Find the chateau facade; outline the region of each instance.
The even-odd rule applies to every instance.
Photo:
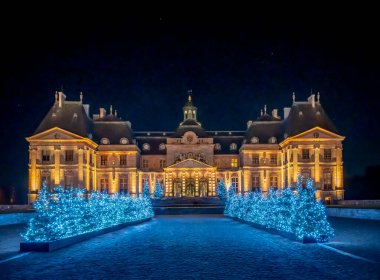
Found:
[[[344,137],[339,135],[334,125],[321,106],[319,95],[312,94],[307,101],[296,101],[293,93],[292,107],[285,107],[281,118],[276,108],[269,114],[265,106],[259,117],[253,121],[248,121],[246,131],[206,131],[197,118],[197,110],[190,94],[183,108],[183,120],[174,131],[142,132],[133,131],[130,122],[123,120],[111,108],[108,114],[104,108],[100,108],[99,114],[90,115],[88,103],[84,105],[82,93],[79,101],[67,101],[64,92],[56,92],[53,106],[38,127],[33,136],[26,139],[29,143],[29,203],[34,201],[43,182],[51,188],[56,185],[84,187],[88,190],[108,191],[109,193],[127,192],[133,195],[141,194],[144,183],[148,181],[152,194],[157,181],[161,181],[166,197],[201,196],[216,196],[215,190],[218,182],[223,179],[228,187],[232,187],[238,192],[243,193],[259,188],[265,193],[271,187],[276,188],[295,184],[299,174],[315,180],[318,198],[327,203],[344,198],[343,179],[342,142]]]

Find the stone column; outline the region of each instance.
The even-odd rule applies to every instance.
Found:
[[[343,185],[343,171],[342,152],[342,148],[338,146],[336,146],[336,170],[335,174],[336,179],[335,182],[335,186],[340,189]]]
[[[298,147],[293,147],[292,151],[293,153],[293,182],[297,182],[298,176]]]
[[[319,157],[320,159],[320,154],[319,156],[320,150],[319,145],[315,145],[314,152],[315,161],[314,162],[314,177],[315,183],[317,187],[320,187],[320,162]]]
[[[59,185],[60,183],[60,155],[61,151],[60,146],[55,146],[54,149],[55,158],[54,165],[55,169],[54,170],[54,183],[55,185]]]
[[[83,179],[84,175],[83,164],[83,154],[84,152],[82,147],[79,147],[78,150],[78,183],[80,187],[83,187]]]
[[[284,163],[285,155],[283,150],[281,150],[280,166],[281,170],[281,182],[280,186],[281,188],[285,188],[286,187],[285,184],[285,167]]]
[[[88,192],[90,189],[90,160],[89,162],[90,158],[90,151],[88,148],[86,151],[86,174],[85,187]]]

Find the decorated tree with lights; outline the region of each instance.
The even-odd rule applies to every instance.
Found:
[[[143,188],[142,197],[145,198],[149,198],[149,199],[151,198],[149,185],[148,181],[145,181]]]
[[[225,212],[224,210],[225,215],[233,217],[236,217],[237,213],[236,212],[237,207],[238,199],[236,196],[233,186],[230,186],[229,189],[227,197],[227,199],[225,207]]]
[[[309,178],[307,181],[305,189],[301,186],[302,178],[298,178],[297,185],[297,194],[294,205],[293,209],[292,228],[292,232],[300,239],[306,238],[313,239],[320,241],[326,240],[333,235],[333,230],[326,218],[325,208],[321,203],[322,202],[316,200],[315,195],[315,189],[313,186],[313,180]]]
[[[287,187],[287,188],[283,189],[279,195],[278,200],[277,208],[278,214],[278,222],[276,228],[279,230],[287,232],[292,232],[292,226],[291,228],[293,212],[295,200],[294,194],[291,188]]]
[[[227,192],[225,184],[223,178],[219,183],[217,187],[217,193],[218,197],[222,200],[226,199],[227,195]]]
[[[154,194],[154,198],[157,199],[161,199],[163,196],[163,191],[162,184],[157,180],[156,182]]]

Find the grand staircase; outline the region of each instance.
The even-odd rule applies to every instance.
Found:
[[[155,215],[180,215],[203,214],[223,214],[224,208],[224,203],[218,198],[210,198],[188,197],[183,198],[164,198],[160,200],[153,200],[153,206]]]

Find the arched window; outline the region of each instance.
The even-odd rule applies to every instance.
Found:
[[[237,148],[237,144],[235,143],[231,143],[230,146],[230,150],[236,150]]]
[[[124,137],[120,139],[120,144],[126,145],[127,143],[128,145],[128,141],[129,142],[127,138]]]
[[[257,137],[252,137],[251,139],[251,143],[255,144],[259,143],[259,138]]]
[[[164,143],[160,143],[159,146],[159,150],[161,151],[166,149],[164,148],[166,148]]]
[[[149,151],[150,149],[150,145],[148,143],[144,143],[143,146],[143,150],[145,151]]]
[[[102,144],[106,145],[110,143],[109,139],[107,138],[103,138],[100,140],[101,144]]]
[[[219,151],[220,149],[221,151],[221,144],[220,143],[216,143],[214,149]]]
[[[331,169],[325,169],[323,172],[323,186],[324,190],[332,190],[332,174]]]

